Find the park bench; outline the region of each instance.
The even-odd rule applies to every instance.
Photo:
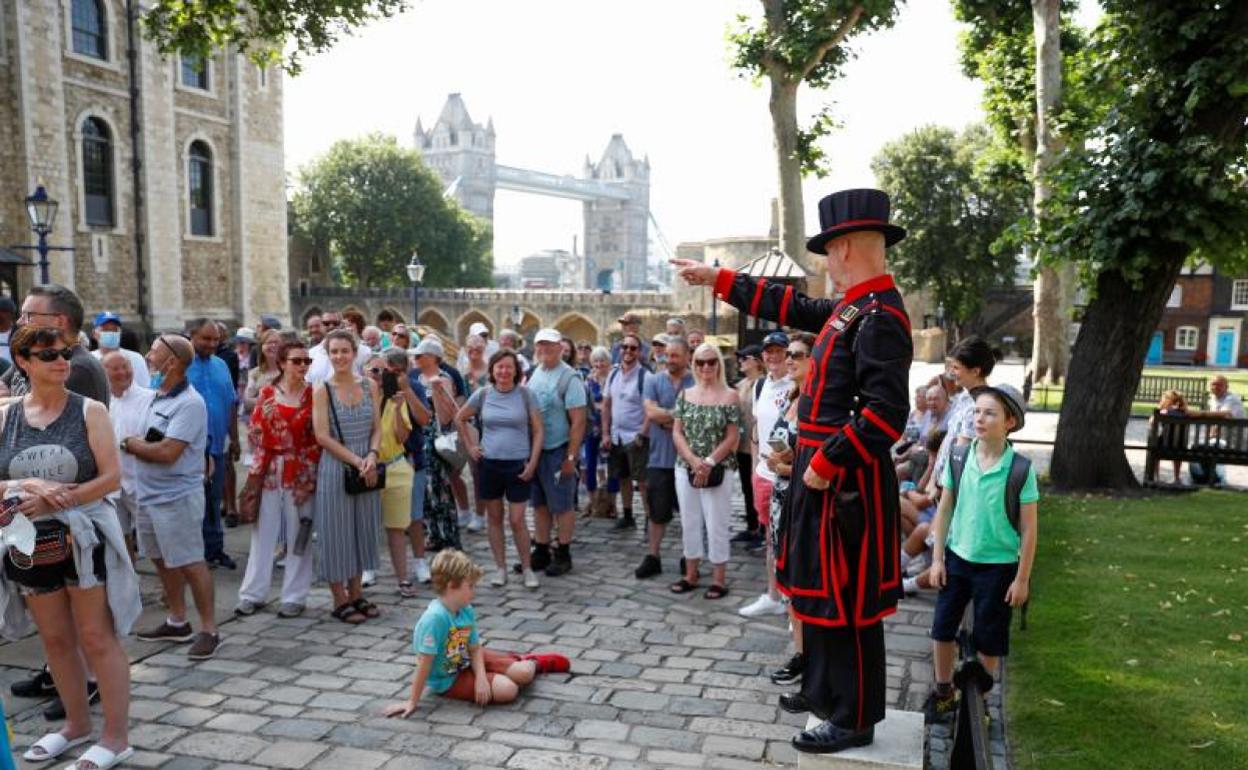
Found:
[[[1157,404],[1160,400],[1162,394],[1168,390],[1175,390],[1182,394],[1189,405],[1202,403],[1207,390],[1207,382],[1205,378],[1199,377],[1160,375],[1143,375],[1141,379],[1133,400],[1138,403],[1148,403]]]
[[[1224,465],[1248,465],[1248,419],[1232,419],[1220,417],[1165,415],[1155,410],[1149,424],[1145,473],[1145,485],[1156,485],[1160,463],[1165,460],[1206,463]]]

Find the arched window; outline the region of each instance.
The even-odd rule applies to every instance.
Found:
[[[103,60],[107,60],[106,27],[102,4],[103,0],[72,0],[72,31],[73,49],[75,53]]]
[[[196,236],[214,236],[213,221],[212,159],[208,146],[202,141],[195,141],[190,146],[188,168],[188,191],[190,207],[190,233]]]
[[[88,225],[111,227],[114,223],[114,192],[112,139],[108,126],[99,118],[87,117],[82,126],[82,183],[84,192],[85,220]]]

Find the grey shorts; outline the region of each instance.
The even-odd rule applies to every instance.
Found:
[[[554,449],[542,451],[536,473],[531,485],[530,502],[535,507],[546,507],[551,514],[561,514],[574,510],[574,497],[577,483],[576,472],[571,473],[556,480],[556,474],[560,472],[563,461],[567,454],[567,444]]]
[[[141,553],[148,558],[162,560],[167,568],[181,567],[205,560],[202,528],[205,509],[205,498],[202,489],[172,501],[157,504],[143,503],[139,505],[135,521],[138,544]]]

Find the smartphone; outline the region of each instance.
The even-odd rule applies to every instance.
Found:
[[[156,443],[164,440],[165,434],[157,428],[151,427],[144,436],[144,441],[151,443]]]
[[[388,400],[394,396],[399,390],[399,384],[397,375],[392,371],[388,369],[382,375],[382,389],[384,398]]]
[[[773,437],[768,440],[768,444],[774,452],[783,452],[789,448],[788,442],[781,438],[777,437]]]

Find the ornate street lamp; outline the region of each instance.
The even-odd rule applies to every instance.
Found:
[[[413,328],[417,325],[419,314],[419,289],[422,281],[426,266],[420,262],[416,251],[414,251],[409,262],[406,267],[407,275],[413,286],[413,315],[412,324]]]
[[[39,255],[39,265],[42,285],[50,282],[48,255],[49,251],[73,251],[73,247],[56,247],[47,245],[47,237],[52,231],[59,206],[57,201],[49,197],[43,184],[38,184],[34,193],[23,199],[31,228],[38,238],[38,246],[18,245],[10,247],[16,249],[35,249]]]

